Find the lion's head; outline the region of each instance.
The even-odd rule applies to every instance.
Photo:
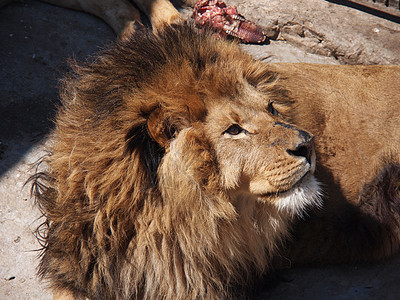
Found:
[[[236,44],[215,39],[207,34],[199,34],[189,26],[168,27],[156,36],[150,33],[142,33],[105,51],[94,62],[75,67],[75,73],[65,80],[62,96],[63,104],[57,117],[52,154],[49,158],[51,188],[39,197],[50,224],[46,248],[41,264],[41,272],[52,280],[53,286],[90,297],[100,294],[110,298],[145,297],[187,298],[226,297],[230,285],[247,280],[252,271],[264,271],[281,238],[286,235],[291,217],[301,214],[306,206],[318,203],[318,185],[313,177],[315,161],[312,136],[290,124],[291,101],[267,66],[240,51]]]
[[[211,177],[215,182],[212,188],[228,192],[232,202],[239,196],[254,197],[260,201],[275,205],[281,211],[296,215],[300,214],[307,205],[315,203],[314,193],[318,188],[312,176],[315,168],[315,158],[312,135],[289,124],[281,114],[286,112],[288,103],[279,100],[270,89],[273,83],[256,86],[249,83],[249,79],[238,73],[233,83],[228,81],[227,94],[208,95],[200,90],[191,95],[193,102],[182,99],[181,103],[174,101],[170,107],[157,108],[154,114],[160,119],[154,120],[151,114],[147,122],[148,133],[166,151],[166,155],[160,161],[160,176],[165,171],[173,182],[176,178],[171,176],[170,169],[177,174],[191,174],[193,182],[209,182]],[[172,112],[182,108],[191,111],[198,110],[198,116],[184,117],[187,124],[182,126],[174,124],[174,120],[181,120],[184,113],[164,119]],[[208,160],[206,166],[198,167],[205,152]],[[172,136],[166,140],[164,133],[170,130],[174,127]],[[196,152],[196,143],[201,148],[202,154]],[[204,85],[213,85],[212,81],[202,77],[208,82]],[[193,82],[194,89],[203,83]],[[163,187],[167,179],[161,176]],[[167,186],[174,185],[170,181]]]

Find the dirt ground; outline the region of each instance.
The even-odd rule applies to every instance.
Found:
[[[51,295],[46,289],[46,282],[39,282],[35,274],[40,246],[31,233],[41,221],[40,215],[29,196],[29,187],[23,185],[32,172],[32,165],[45,153],[46,135],[52,128],[51,122],[57,102],[57,80],[66,69],[66,60],[72,57],[82,60],[115,38],[111,29],[100,20],[90,15],[57,7],[31,0],[13,2],[0,9],[0,216],[0,299],[51,299]],[[285,0],[231,1],[227,4],[237,4],[241,13],[265,28],[276,39],[267,45],[243,45],[243,49],[257,58],[269,57],[270,62],[310,62],[330,64],[348,63],[381,64],[400,64],[400,25],[353,9],[322,0],[309,0],[299,1]],[[400,256],[384,262],[367,265],[351,265],[309,268],[298,268],[277,273],[256,296],[257,299],[400,299]],[[191,12],[187,9],[182,12],[187,15]]]

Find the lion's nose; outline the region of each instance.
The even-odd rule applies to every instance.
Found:
[[[296,156],[305,157],[310,165],[312,162],[312,156],[314,144],[314,136],[304,131],[300,130],[298,130],[298,134],[300,141],[295,147],[294,149],[287,149],[287,152],[291,155]]]
[[[313,165],[312,161],[313,161],[314,140],[314,136],[309,133],[305,131],[301,130],[294,126],[289,124],[280,122],[277,122],[273,125],[277,126],[281,126],[287,129],[297,132],[298,138],[298,143],[292,146],[286,150],[289,154],[294,156],[305,157],[310,165]]]

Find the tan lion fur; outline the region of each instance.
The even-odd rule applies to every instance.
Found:
[[[64,291],[77,298],[129,299],[133,298],[156,299],[217,299],[237,296],[234,286],[249,284],[253,278],[267,270],[282,238],[287,235],[291,221],[308,207],[319,204],[319,186],[311,174],[314,170],[313,137],[289,123],[292,101],[277,83],[274,73],[268,72],[268,66],[240,51],[236,44],[216,39],[207,34],[198,34],[190,25],[167,27],[157,35],[147,32],[135,35],[129,41],[120,41],[97,57],[92,63],[73,66],[74,72],[65,78],[61,95],[62,105],[56,118],[51,155],[47,158],[48,172],[37,175],[34,187],[38,201],[46,217],[48,228],[44,239],[45,247],[40,265],[40,274],[49,280],[53,290],[63,296]]]
[[[297,102],[293,112],[293,123],[307,130],[316,136],[317,167],[316,176],[324,184],[324,210],[315,212],[307,222],[302,222],[298,227],[297,237],[289,255],[292,263],[299,262],[327,262],[370,261],[383,258],[398,252],[400,233],[400,129],[400,88],[397,83],[400,79],[400,66],[341,66],[306,64],[271,64],[269,70],[277,73],[280,78],[280,83]]]

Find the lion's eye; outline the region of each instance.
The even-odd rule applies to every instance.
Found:
[[[224,134],[226,133],[232,135],[237,135],[241,133],[245,130],[237,124],[235,124],[231,125],[225,132],[224,130]]]
[[[267,111],[270,113],[274,116],[278,116],[279,115],[278,111],[274,108],[273,103],[274,102],[271,102],[268,104]]]

